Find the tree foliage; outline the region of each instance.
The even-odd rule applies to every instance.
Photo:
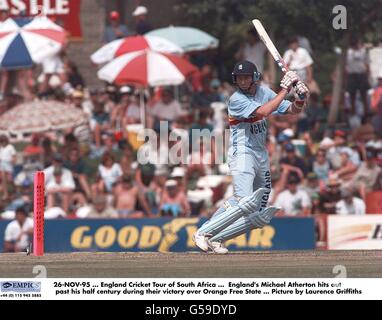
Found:
[[[251,25],[251,20],[257,18],[261,20],[282,53],[286,47],[288,38],[296,34],[306,36],[310,41],[316,55],[333,55],[334,46],[346,47],[344,40],[346,34],[359,34],[371,41],[375,41],[378,36],[375,30],[381,30],[382,12],[382,0],[369,0],[365,1],[353,0],[342,0],[340,4],[338,0],[204,0],[183,0],[173,9],[182,16],[182,23],[197,27],[219,38],[220,42],[221,57],[227,62],[232,63],[235,52],[244,39],[246,31]],[[344,5],[347,10],[347,30],[335,30],[332,25],[335,15],[332,9],[337,5]],[[332,60],[327,57],[323,57],[324,62]]]

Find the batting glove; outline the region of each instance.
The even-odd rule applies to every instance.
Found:
[[[289,91],[293,84],[298,82],[300,80],[296,72],[292,71],[288,71],[284,76],[280,83],[280,86],[285,89]]]
[[[305,97],[309,94],[309,90],[307,86],[303,82],[299,80],[296,84],[295,87],[295,91],[299,97]]]

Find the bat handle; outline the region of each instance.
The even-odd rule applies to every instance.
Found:
[[[283,59],[279,60],[281,61],[277,61],[278,65],[280,66],[282,71],[285,73],[289,71],[288,65],[285,63]],[[305,95],[303,93],[302,95],[298,95],[301,100],[304,100],[305,99]],[[296,84],[296,83],[294,83],[293,85],[295,88]]]

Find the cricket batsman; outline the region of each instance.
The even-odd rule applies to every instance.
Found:
[[[228,102],[228,107],[230,130],[230,145],[228,153],[228,162],[233,180],[234,196],[224,203],[206,223],[202,225],[194,235],[194,241],[199,248],[206,252],[211,250],[215,253],[224,254],[228,252],[223,243],[228,240],[255,228],[262,228],[271,221],[274,215],[279,209],[274,207],[266,207],[271,189],[271,179],[268,154],[266,147],[267,123],[266,118],[272,114],[284,115],[289,114],[298,114],[305,108],[308,95],[308,89],[295,72],[291,71],[286,72],[280,83],[281,90],[278,94],[266,87],[259,85],[261,75],[254,64],[248,61],[243,61],[236,64],[232,73],[232,80],[237,89]],[[296,99],[293,103],[284,99],[293,87]]]

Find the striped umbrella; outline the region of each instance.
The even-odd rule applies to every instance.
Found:
[[[59,52],[66,41],[66,33],[64,29],[54,23],[46,17],[37,17],[27,23],[24,19],[8,19],[0,24],[0,68],[8,70],[32,67],[33,63],[41,63],[45,58],[53,55]]]
[[[110,83],[115,83],[119,85],[126,84],[142,85],[146,87],[151,86],[178,85],[184,82],[186,77],[198,69],[196,67],[183,58],[175,55],[157,52],[149,50],[143,50],[123,55],[113,60],[98,71],[98,77]]]
[[[154,51],[169,53],[180,54],[184,52],[181,48],[172,42],[166,39],[160,37],[154,36],[133,36],[122,39],[118,39],[111,42],[105,45],[92,54],[91,59],[93,63],[98,64],[102,64],[110,61],[115,58],[127,53],[146,49],[150,49]]]

